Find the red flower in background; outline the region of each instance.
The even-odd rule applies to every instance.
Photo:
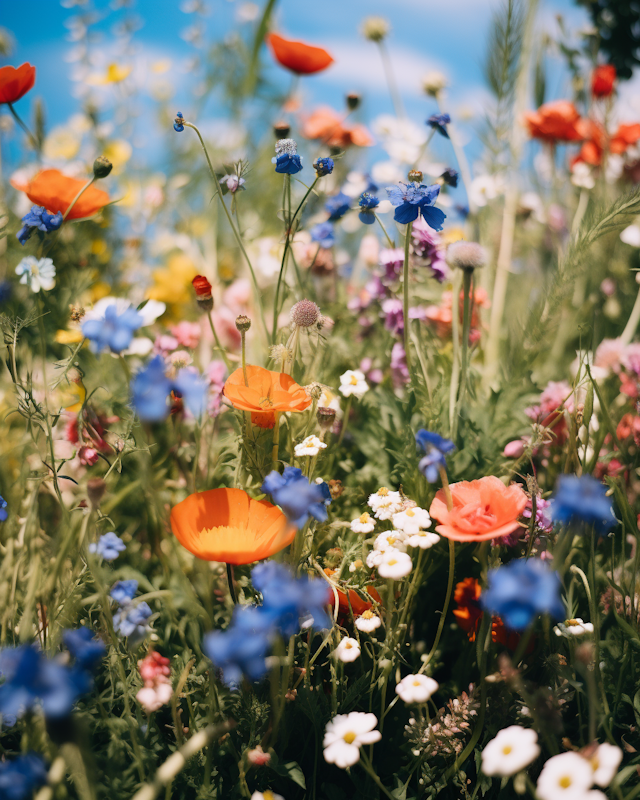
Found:
[[[551,143],[577,141],[584,139],[588,134],[588,122],[582,119],[578,111],[570,101],[559,100],[542,105],[537,111],[527,112],[523,117],[531,137]]]
[[[373,145],[374,141],[367,128],[362,125],[348,127],[343,124],[343,118],[339,113],[328,107],[320,107],[313,112],[303,122],[301,130],[303,137],[310,139],[319,139],[329,146],[343,148],[353,145],[364,147]]]
[[[611,65],[598,65],[595,69],[592,75],[591,87],[592,95],[597,98],[609,97],[613,92],[617,75],[615,66]]]
[[[36,68],[27,62],[16,68],[11,66],[7,66],[0,68],[0,104],[5,103],[14,103],[22,97],[34,86],[35,80]]]
[[[313,74],[324,70],[335,60],[325,49],[301,42],[287,39],[275,33],[270,33],[266,38],[276,61],[284,67],[297,74]]]
[[[640,123],[620,124],[617,130],[610,137],[607,143],[607,134],[603,126],[590,120],[587,130],[587,139],[583,144],[578,155],[573,163],[584,162],[593,166],[600,166],[605,150],[613,154],[619,155],[625,153],[628,148],[640,140]]]

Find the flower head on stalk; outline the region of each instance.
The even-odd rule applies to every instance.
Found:
[[[92,630],[84,625],[75,630],[69,629],[63,632],[63,641],[75,661],[76,665],[86,670],[91,670],[95,668],[98,663],[106,654],[106,647],[103,641],[95,636]]]
[[[231,625],[224,631],[213,631],[204,637],[203,646],[204,652],[221,671],[223,680],[229,686],[236,689],[245,676],[252,681],[260,680],[268,672],[266,657],[270,649],[275,633],[273,622],[269,615],[264,615],[258,607],[236,606],[233,615]]]
[[[452,168],[447,168],[440,176],[438,180],[447,185],[453,188],[457,187],[459,179],[459,173]]]
[[[33,752],[29,752],[13,759],[0,761],[0,797],[10,800],[30,800],[33,796],[34,791],[44,785],[47,781],[47,770],[45,761],[41,756]]]
[[[104,560],[110,562],[118,558],[119,554],[126,549],[125,543],[113,532],[108,532],[100,537],[97,543],[93,543],[89,545],[89,552],[98,555]]]
[[[419,461],[419,470],[431,484],[438,481],[441,467],[446,469],[446,460],[445,456],[454,450],[455,446],[453,442],[425,429],[421,429],[415,434],[416,443],[425,452],[425,456]]]
[[[446,216],[441,210],[433,207],[440,192],[440,186],[436,184],[430,186],[413,183],[407,184],[401,183],[397,186],[387,187],[387,192],[391,203],[395,208],[394,217],[395,221],[401,224],[407,224],[416,220],[420,215],[430,227],[438,231],[442,230],[442,225]]]
[[[434,114],[427,119],[426,124],[434,130],[441,134],[444,138],[450,138],[446,127],[451,121],[450,114]]]
[[[350,209],[351,198],[342,192],[339,193],[329,198],[325,204],[325,210],[329,215],[329,221],[334,222],[342,218]]]
[[[178,111],[175,118],[173,126],[176,132],[184,132],[184,118],[182,112]]]
[[[33,87],[35,82],[36,68],[27,62],[18,67],[6,66],[0,68],[0,104],[9,103],[14,103],[21,98]]]
[[[156,355],[146,366],[136,374],[131,383],[132,402],[141,420],[147,422],[160,422],[169,415],[168,397],[172,391],[181,397],[186,407],[194,417],[199,417],[204,413],[208,394],[208,381],[190,368],[181,368],[175,377],[171,378],[167,375],[165,362],[161,355]]]
[[[561,475],[558,479],[555,493],[552,499],[551,514],[554,521],[565,524],[581,522],[588,526],[593,526],[598,535],[605,535],[616,524],[611,497],[607,497],[607,489],[601,482],[589,475],[578,476],[574,475]]]
[[[331,496],[328,486],[325,482],[310,484],[308,478],[304,476],[299,468],[286,467],[282,475],[274,470],[267,475],[261,487],[262,491],[272,496],[274,502],[281,507],[292,524],[299,528],[305,524],[310,516],[320,522],[325,522],[328,516],[326,508],[331,502]]]
[[[295,174],[302,170],[301,156],[297,155],[297,145],[294,139],[279,139],[275,145],[276,155],[271,161],[276,165],[275,172],[282,174]]]
[[[82,326],[83,336],[89,340],[95,352],[101,352],[108,348],[112,353],[119,353],[128,348],[133,340],[133,333],[143,326],[144,319],[132,306],[119,313],[117,306],[114,302],[106,308],[102,319],[93,319],[85,321]]]
[[[316,225],[311,229],[310,233],[312,241],[317,242],[322,249],[330,249],[335,243],[335,233],[333,224],[328,221]]]
[[[372,194],[365,192],[360,196],[359,203],[360,211],[358,215],[361,222],[368,225],[375,223],[375,209],[379,206],[380,200]]]
[[[119,581],[114,584],[110,592],[110,597],[114,600],[121,606],[125,605],[131,601],[135,597],[138,586],[138,581],[134,579]]]
[[[313,162],[313,166],[316,172],[318,178],[329,175],[333,172],[334,166],[334,162],[332,158],[328,157],[319,157]]]
[[[350,767],[357,763],[360,758],[360,747],[378,742],[381,738],[381,733],[374,729],[378,721],[374,714],[362,712],[352,712],[346,715],[337,715],[327,724],[323,741],[324,755],[325,761],[343,769]]]
[[[21,245],[24,246],[34,232],[37,231],[41,240],[44,238],[44,234],[52,232],[60,228],[63,220],[63,216],[61,212],[54,214],[49,214],[44,207],[34,205],[28,213],[22,217],[22,227],[16,235]]]

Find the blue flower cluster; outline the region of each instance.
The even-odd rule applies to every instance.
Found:
[[[113,532],[108,532],[100,537],[97,543],[91,543],[88,548],[90,553],[96,554],[106,561],[110,562],[118,558],[119,554],[125,550],[126,546],[122,540]]]
[[[361,195],[359,201],[360,211],[358,216],[361,222],[368,225],[375,223],[375,209],[379,206],[380,200],[372,194],[366,192]]]
[[[46,717],[54,720],[67,717],[71,712],[74,704],[79,697],[90,690],[93,684],[91,671],[106,652],[105,644],[94,638],[91,629],[82,628],[76,631],[72,630],[63,632],[63,639],[76,663],[68,666],[55,659],[49,659],[34,645],[22,645],[0,651],[0,673],[5,680],[0,689],[0,714],[4,717],[19,716],[40,707]]]
[[[328,514],[326,508],[331,502],[331,496],[328,485],[324,482],[310,484],[308,478],[302,474],[302,469],[286,466],[282,475],[274,470],[265,477],[261,489],[265,494],[270,494],[275,504],[281,508],[291,523],[299,528],[305,524],[310,516],[321,522],[326,521]]]
[[[229,629],[209,633],[204,637],[203,649],[212,662],[221,670],[224,683],[236,688],[244,677],[254,681],[260,680],[268,671],[266,658],[277,635],[288,638],[303,628],[313,627],[323,629],[331,627],[331,620],[324,608],[330,600],[330,591],[324,581],[305,577],[296,579],[284,565],[273,562],[264,562],[253,569],[251,575],[254,586],[263,595],[263,604],[259,606],[236,606]]]
[[[183,122],[184,118],[182,112],[177,112],[173,127],[176,132],[184,132],[184,126]]]
[[[483,609],[500,617],[508,628],[522,632],[539,614],[548,614],[555,619],[565,619],[564,607],[560,597],[561,583],[558,574],[552,570],[540,559],[531,558],[514,560],[504,566],[488,571],[488,587],[481,595],[480,602]]]
[[[450,138],[446,127],[451,121],[450,114],[434,114],[427,119],[426,124],[434,130],[438,131],[444,138]]]
[[[328,175],[332,173],[334,168],[334,161],[329,157],[319,157],[313,162],[313,166],[316,172],[317,178],[322,177]]]
[[[92,350],[99,353],[107,349],[114,353],[120,353],[131,345],[133,333],[143,325],[143,317],[131,306],[118,315],[117,305],[113,303],[106,308],[103,319],[86,320],[82,326],[82,335],[91,342]]]
[[[339,193],[329,198],[326,202],[324,207],[326,212],[329,214],[328,221],[333,222],[337,221],[340,219],[349,211],[352,199],[341,191]]]
[[[38,231],[41,240],[45,234],[59,229],[63,221],[63,216],[61,212],[54,214],[48,213],[44,207],[36,206],[32,206],[31,210],[21,219],[23,226],[16,235],[21,245],[24,246],[34,232]]]
[[[127,638],[129,646],[133,648],[137,646],[151,629],[147,621],[153,612],[147,603],[143,601],[136,604],[132,602],[138,587],[138,582],[134,580],[118,581],[111,589],[110,596],[118,605],[118,609],[113,618],[114,631]]]
[[[387,191],[390,201],[395,208],[394,217],[395,221],[401,224],[407,224],[414,221],[421,215],[427,224],[435,230],[440,231],[446,216],[440,209],[433,207],[440,192],[440,186],[436,184],[430,186],[414,183],[408,184],[400,183],[397,187],[387,187]]]
[[[319,244],[322,249],[330,249],[335,243],[335,234],[334,227],[331,222],[327,221],[315,225],[310,231],[311,239]]]
[[[31,800],[34,791],[44,785],[47,780],[47,769],[44,759],[38,754],[32,752],[19,756],[13,760],[0,762],[0,799],[5,800]]]
[[[7,501],[0,495],[0,522],[4,522],[8,518],[7,505]]]
[[[174,379],[167,376],[164,359],[157,354],[131,381],[132,402],[140,419],[145,422],[158,422],[164,420],[169,413],[168,398],[172,391],[183,399],[184,404],[194,417],[200,417],[206,408],[209,385],[206,379],[188,368],[180,369]]]
[[[440,467],[446,468],[446,460],[445,456],[455,449],[453,441],[443,438],[438,434],[421,428],[415,435],[416,443],[425,452],[425,456],[419,461],[419,470],[424,475],[428,482],[433,483],[437,482],[439,478]]]
[[[552,498],[551,513],[553,521],[565,524],[581,522],[588,526],[592,526],[599,535],[605,535],[616,524],[611,497],[606,496],[607,488],[601,482],[589,475],[578,476],[574,475],[561,475],[557,481],[555,494]]]

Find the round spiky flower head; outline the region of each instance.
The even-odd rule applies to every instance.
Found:
[[[486,251],[480,244],[473,242],[459,241],[452,244],[447,248],[446,255],[446,261],[450,267],[466,270],[472,270],[480,268],[486,265],[488,259]]]
[[[422,87],[426,94],[433,97],[437,97],[449,84],[445,75],[438,71],[430,71],[423,76],[422,81]]]
[[[316,324],[320,316],[320,309],[315,303],[307,299],[303,299],[295,304],[292,308],[290,314],[290,319],[292,324],[299,327],[308,328]]]
[[[245,315],[240,315],[235,319],[235,324],[238,331],[242,333],[246,333],[251,327],[251,322],[250,318]]]
[[[111,172],[113,167],[112,162],[104,156],[96,158],[93,165],[93,172],[96,179],[106,178]]]
[[[367,17],[363,22],[362,29],[363,36],[373,42],[380,42],[387,36],[391,28],[390,23],[385,18],[378,16]]]
[[[290,126],[288,122],[284,120],[279,120],[274,123],[273,128],[276,139],[286,139],[290,132]]]
[[[408,174],[408,179],[410,182],[414,182],[419,184],[422,183],[423,177],[423,173],[418,170],[412,169]]]
[[[324,389],[320,383],[316,382],[313,382],[302,388],[304,388],[306,394],[313,399],[318,400],[322,396]]]
[[[297,144],[295,140],[290,138],[283,138],[276,141],[275,148],[276,156],[280,156],[284,154],[289,155],[293,155],[297,154]]]
[[[278,344],[270,347],[269,354],[271,360],[283,364],[292,360],[293,354],[291,349],[286,347],[284,344]]]

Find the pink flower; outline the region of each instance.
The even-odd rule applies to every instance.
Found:
[[[379,243],[377,237],[374,235],[368,234],[363,237],[360,244],[359,253],[359,257],[369,266],[373,266],[378,263],[379,251]]]
[[[625,350],[622,362],[626,368],[638,375],[640,375],[640,343],[636,342],[628,345]]]
[[[261,766],[269,764],[271,758],[270,754],[264,752],[261,746],[257,746],[256,748],[248,751],[247,756],[249,762],[255,766]]]
[[[81,464],[85,466],[91,466],[97,463],[99,456],[98,452],[94,448],[87,446],[82,446],[78,452],[78,456]]]
[[[138,691],[136,698],[148,714],[156,711],[171,700],[173,693],[172,685],[168,683],[160,683],[156,687],[146,686]]]
[[[222,360],[218,359],[211,361],[205,371],[209,381],[212,386],[216,386],[223,387],[226,375],[226,366]]]
[[[165,355],[174,350],[179,346],[178,340],[173,336],[165,334],[156,337],[153,350],[155,354]]]
[[[624,358],[626,347],[619,337],[618,339],[604,339],[597,348],[594,359],[594,366],[610,370],[617,373],[620,371],[622,359]]]
[[[201,327],[199,323],[186,321],[183,321],[171,327],[170,331],[177,341],[179,346],[193,349],[197,347],[199,343],[201,335]]]
[[[251,282],[247,279],[238,279],[227,288],[223,295],[223,303],[235,310],[241,311],[249,304],[252,292],[251,287]]]
[[[506,445],[503,451],[503,456],[507,458],[511,458],[518,459],[523,455],[526,445],[525,439],[518,439],[510,442]]]
[[[567,381],[560,381],[558,382],[550,381],[543,391],[540,397],[540,408],[542,417],[546,417],[555,410],[564,408],[570,413],[574,411],[573,389]]]
[[[170,660],[152,650],[146,657],[138,662],[139,671],[145,686],[137,692],[136,698],[148,713],[152,713],[170,701],[173,691],[170,680]]]

